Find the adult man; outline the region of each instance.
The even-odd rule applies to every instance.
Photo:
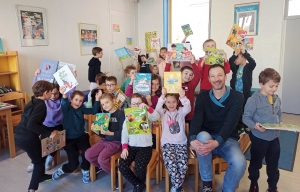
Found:
[[[202,180],[203,180],[203,192],[212,192],[212,181],[213,177],[212,168],[212,154],[218,154],[227,161],[229,166],[226,172],[222,189],[225,192],[235,192],[240,180],[244,174],[246,166],[246,160],[244,155],[240,149],[238,141],[239,137],[236,127],[239,118],[242,111],[243,103],[243,94],[225,86],[226,76],[224,67],[220,65],[212,65],[209,70],[209,80],[212,85],[212,89],[210,91],[206,91],[199,94],[196,100],[195,112],[191,124],[190,137],[191,145],[195,151],[196,150],[199,163],[199,168]]]

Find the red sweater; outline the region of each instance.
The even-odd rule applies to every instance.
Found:
[[[190,101],[191,107],[191,111],[190,113],[186,115],[185,119],[188,120],[192,120],[192,119],[194,115],[194,95],[195,89],[199,82],[200,78],[200,73],[199,69],[196,64],[192,64],[191,66],[193,69],[194,76],[192,80],[190,82],[182,83],[182,87],[185,91],[186,98],[187,97]]]
[[[202,58],[201,58],[198,63],[197,65],[198,65],[200,72],[201,75],[200,90],[208,90],[212,89],[212,86],[208,79],[208,70],[210,67],[210,65],[203,64],[203,67],[201,67]],[[228,61],[226,62],[224,62],[224,66],[226,74],[230,73],[230,65]]]

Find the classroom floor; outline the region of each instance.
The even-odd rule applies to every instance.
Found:
[[[26,154],[21,150],[17,150],[17,157],[10,160],[8,148],[0,150],[0,192],[17,192],[26,191],[31,177],[31,173],[27,173],[26,168],[30,164],[30,160]],[[96,182],[84,184],[81,179],[81,172],[71,174],[67,174],[57,181],[52,181],[41,183],[38,191],[47,192],[90,192],[94,191],[101,192],[106,192],[110,191],[110,175],[103,172],[98,175]],[[278,190],[281,192],[296,192],[300,191],[300,141],[298,143],[296,158],[293,172],[282,170],[280,170],[280,179],[278,185]],[[248,176],[247,171],[240,182],[237,192],[248,192],[248,189],[250,182],[247,177]],[[261,170],[261,177],[259,181],[259,186],[262,192],[267,190],[267,176],[265,172],[265,165]],[[300,124],[300,115],[284,114],[284,123]],[[151,181],[151,191],[160,192],[165,192],[164,178],[157,186],[153,178]],[[189,176],[186,180],[183,185],[185,192],[193,192],[193,176]],[[221,192],[222,183],[225,172],[216,176],[217,184],[215,192]],[[125,180],[126,181],[125,185],[124,192],[132,191],[133,187]],[[63,150],[61,153],[62,162],[66,161],[67,157]],[[57,166],[49,172],[51,175],[59,166]],[[200,182],[199,192],[202,192],[202,182]]]

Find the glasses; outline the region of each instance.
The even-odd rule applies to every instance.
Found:
[[[115,84],[106,84],[106,87],[111,87],[117,85]]]
[[[131,103],[132,106],[138,106],[142,103],[138,102],[136,103]]]

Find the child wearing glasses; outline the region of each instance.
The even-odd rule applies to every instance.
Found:
[[[118,91],[117,88],[117,78],[114,76],[108,76],[106,79],[105,83],[107,92],[109,93],[113,93],[111,94],[116,95],[117,91]]]

